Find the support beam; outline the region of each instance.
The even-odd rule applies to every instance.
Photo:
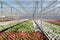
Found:
[[[21,3],[17,0],[15,0],[16,2],[19,6],[19,7],[23,9],[23,11],[27,12],[25,13],[27,14],[31,14],[26,10],[24,8],[22,5],[23,4],[19,4]]]
[[[23,13],[25,16],[26,14],[15,8],[10,5],[6,2],[0,2],[1,3],[2,3],[7,6],[10,8],[17,10],[19,13]],[[5,3],[6,4],[4,4],[4,3]]]
[[[58,0],[55,1],[50,5],[43,10],[42,11],[44,12],[50,9],[54,6],[56,5],[57,1]],[[38,13],[39,14],[41,11]]]

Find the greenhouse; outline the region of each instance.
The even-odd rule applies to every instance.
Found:
[[[60,40],[60,0],[0,0],[0,40]]]

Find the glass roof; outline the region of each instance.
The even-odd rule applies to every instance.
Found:
[[[45,14],[50,11],[53,10],[51,11],[55,11],[53,9],[57,8],[58,9],[57,7],[60,7],[60,1],[58,0],[0,0],[0,9],[2,9],[3,13],[6,14],[4,13],[8,14],[6,13],[11,13],[11,7],[12,9],[12,13],[14,13],[19,12],[17,13],[22,15],[20,16],[24,15],[22,16],[32,16],[34,12],[35,17],[36,16],[40,16],[41,12],[42,14],[46,13]],[[56,13],[58,13],[59,14],[57,10]],[[2,7],[1,5],[2,3]],[[59,10],[60,10],[60,9],[59,8]],[[2,10],[0,10],[0,11],[1,11]],[[8,11],[9,12],[7,12],[7,11]],[[9,14],[9,15],[10,15],[11,14]]]

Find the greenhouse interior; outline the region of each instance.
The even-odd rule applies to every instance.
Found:
[[[60,40],[60,0],[0,0],[0,40]]]

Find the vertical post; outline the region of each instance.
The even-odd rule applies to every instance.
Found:
[[[18,17],[17,14],[17,10],[15,10],[15,19],[19,18]]]
[[[43,3],[42,5],[42,0],[41,1],[41,13],[40,14],[41,26],[42,28],[42,7]]]
[[[1,16],[3,22],[2,14],[3,2],[0,2],[1,4]]]
[[[34,2],[36,3],[35,6],[35,7],[32,17],[34,21],[35,15],[34,15],[38,10],[37,11],[38,5],[38,1]]]
[[[13,16],[12,11],[12,6],[11,9],[11,14],[10,18],[11,16],[11,22],[13,17],[12,14]]]
[[[19,20],[20,18],[20,12],[18,12],[19,14]]]
[[[38,15],[38,1],[36,1],[36,12]],[[37,18],[38,20],[38,17]]]

